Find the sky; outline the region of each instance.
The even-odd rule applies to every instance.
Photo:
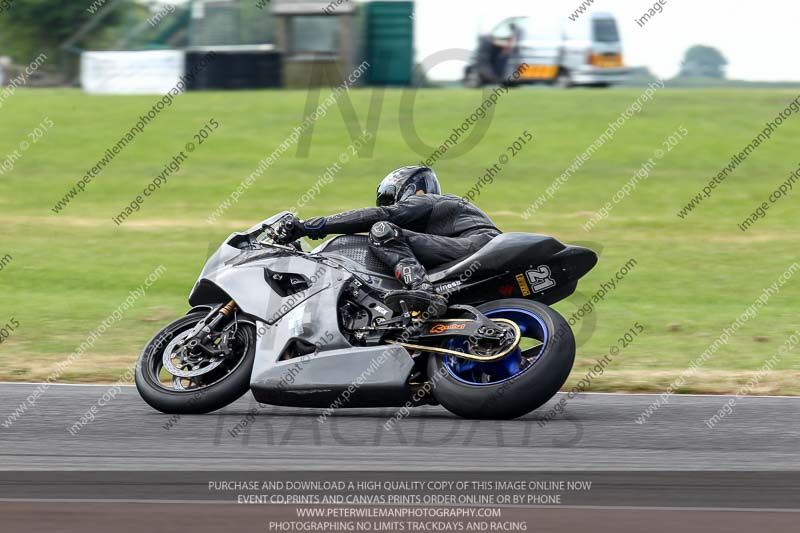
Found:
[[[626,64],[630,66],[648,66],[655,75],[668,78],[676,74],[686,49],[697,43],[717,47],[728,60],[727,77],[733,79],[768,81],[800,81],[800,60],[793,55],[800,49],[800,2],[785,0],[738,1],[734,0],[667,0],[662,12],[641,28],[634,21],[654,5],[655,0],[594,0],[593,9],[615,13],[622,38]],[[478,32],[488,30],[507,16],[528,15],[555,10],[570,13],[584,0],[416,0],[415,22],[417,57],[419,61],[440,50],[451,48],[474,49]],[[463,63],[453,60],[435,67],[428,75],[433,79],[460,79],[463,73]]]

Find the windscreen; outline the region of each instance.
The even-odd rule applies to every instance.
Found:
[[[617,42],[619,41],[619,36],[615,20],[611,18],[597,18],[593,20],[593,25],[594,41],[606,43]]]

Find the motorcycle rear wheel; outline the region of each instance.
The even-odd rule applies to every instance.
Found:
[[[176,338],[186,334],[201,320],[206,317],[206,312],[195,312],[187,315],[169,324],[151,339],[142,352],[137,363],[135,381],[138,390],[144,401],[157,410],[167,414],[205,414],[222,408],[234,402],[248,391],[255,355],[256,333],[254,325],[244,323],[237,324],[234,340],[235,354],[205,373],[193,378],[173,378],[164,364],[164,352]]]
[[[428,379],[433,383],[432,394],[448,410],[462,417],[472,419],[513,419],[531,412],[546,403],[557,393],[571,372],[575,355],[575,342],[571,328],[562,316],[546,305],[525,299],[504,299],[481,305],[477,308],[490,319],[503,318],[513,320],[519,327],[523,338],[518,348],[499,361],[487,363],[466,360],[455,356],[431,354],[428,361]],[[465,349],[464,341],[451,341],[446,347],[453,350]]]

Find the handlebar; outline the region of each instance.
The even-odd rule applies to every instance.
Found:
[[[256,245],[265,244],[262,238],[258,238],[265,235],[270,239],[269,245],[287,248],[291,247],[292,250],[302,251],[302,248],[296,242],[286,243],[285,240],[289,236],[289,231],[297,219],[293,216],[288,215],[270,225],[265,223],[258,229],[248,234],[251,245]]]

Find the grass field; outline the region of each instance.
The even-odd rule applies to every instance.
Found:
[[[526,129],[535,137],[474,200],[503,230],[549,233],[566,242],[589,243],[600,251],[600,264],[580,285],[580,295],[556,307],[568,317],[632,258],[637,264],[577,328],[582,341],[570,384],[574,384],[638,321],[646,330],[591,382],[591,390],[663,391],[799,257],[798,198],[789,195],[745,233],[736,228],[796,167],[800,117],[790,118],[685,220],[676,213],[798,94],[788,90],[662,90],[619,130],[530,220],[520,215],[640,94],[640,89],[589,91],[518,90],[501,97],[484,138],[464,155],[434,165],[447,191],[464,195]],[[306,92],[215,92],[181,95],[129,145],[58,215],[50,209],[156,101],[157,97],[90,97],[78,91],[18,90],[0,109],[0,164],[26,140],[32,143],[0,176],[0,322],[13,328],[0,346],[0,380],[43,380],[160,264],[167,268],[163,276],[84,355],[59,376],[64,382],[112,382],[133,364],[143,343],[164,323],[187,311],[187,297],[206,256],[226,235],[296,203],[352,142],[337,106],[315,124],[308,157],[298,157],[293,146],[213,225],[206,218],[304,118]],[[800,276],[790,280],[680,388],[680,392],[736,392],[799,327]],[[333,182],[301,210],[301,216],[324,214],[372,204],[376,182],[390,169],[421,160],[430,150],[410,148],[400,131],[401,115],[409,123],[408,109],[401,111],[401,90],[387,90],[383,100],[373,153],[345,163]],[[419,136],[432,146],[441,143],[481,101],[478,91],[429,90],[418,93],[413,118]],[[221,124],[156,194],[119,227],[112,221],[212,117]],[[680,126],[689,133],[611,213],[588,233],[582,227]],[[800,394],[800,366],[790,353],[752,387],[752,393]],[[365,124],[372,92],[356,89],[349,95],[361,124]],[[48,118],[54,124],[36,143],[27,135]]]

